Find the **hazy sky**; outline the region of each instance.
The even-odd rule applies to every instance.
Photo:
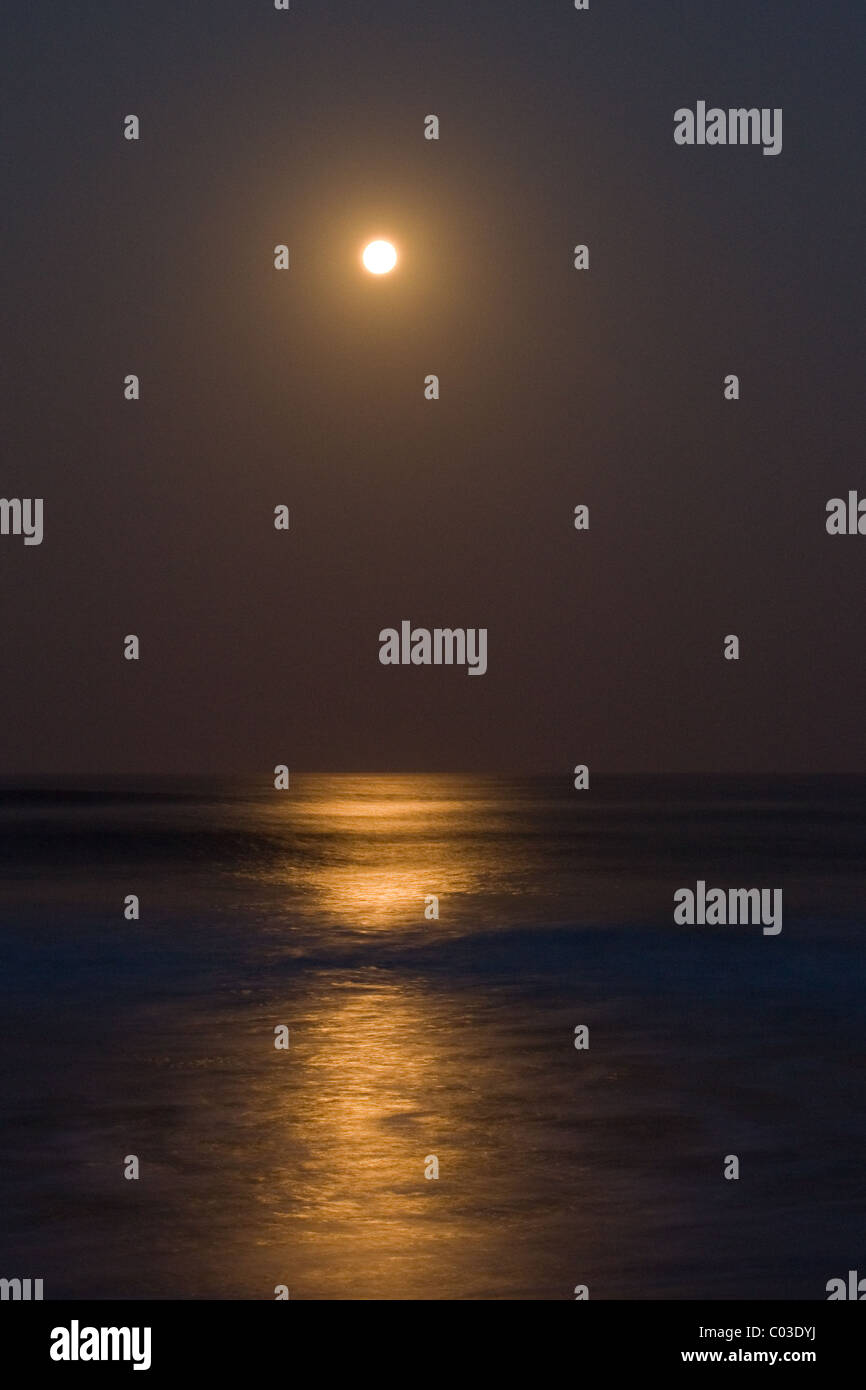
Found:
[[[863,458],[862,4],[596,0],[581,14],[567,0],[294,1],[286,14],[264,0],[46,5],[13,2],[3,19],[7,342],[3,357],[4,497],[44,497],[43,545],[0,535],[3,741],[0,772],[256,772],[283,761],[295,769],[562,771],[584,761],[594,770],[866,771],[863,605],[866,537],[828,537],[826,500],[866,486]],[[784,109],[784,150],[773,159],[756,147],[682,148],[673,143],[674,110],[699,102]],[[418,626],[487,627],[489,672],[380,666],[378,632],[405,619]],[[401,248],[399,270],[382,281],[365,275],[356,259],[364,242],[382,234]],[[121,659],[125,634],[140,635],[141,661]],[[123,400],[126,373],[141,375],[142,400]],[[740,635],[741,661],[722,660],[725,634]],[[291,507],[291,531],[273,530],[275,504]],[[740,375],[741,400],[723,400],[723,377]],[[573,269],[574,244],[589,244],[590,271]],[[128,112],[142,120],[138,143],[122,139]],[[291,270],[273,269],[275,244],[290,246]],[[590,506],[590,531],[572,529],[576,504]],[[441,400],[424,400],[426,374],[441,377]],[[439,142],[422,138],[427,113],[440,116]]]

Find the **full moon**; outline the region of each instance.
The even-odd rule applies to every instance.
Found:
[[[362,261],[366,269],[372,273],[378,275],[386,273],[393,269],[397,259],[397,254],[393,244],[383,240],[376,240],[367,245],[362,254]]]

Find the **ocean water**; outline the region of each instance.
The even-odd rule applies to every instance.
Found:
[[[294,777],[286,794],[261,785],[170,782],[34,784],[0,789],[3,1062],[0,1083],[0,1276],[44,1278],[46,1298],[272,1299],[279,1284],[295,1299],[568,1299],[585,1283],[592,1299],[825,1298],[826,1280],[866,1266],[866,1088],[863,1063],[866,782],[856,779],[608,778],[577,794],[566,780],[350,775]],[[675,926],[672,894],[700,879],[715,887],[781,887],[784,930],[771,938],[757,926]],[[123,901],[132,892],[141,899],[140,921],[124,920]],[[426,895],[439,895],[440,920],[425,919]],[[125,1157],[139,1158],[140,1180],[124,1180]],[[274,1049],[276,1026],[290,1028],[289,1051]],[[575,1026],[589,1027],[589,1050],[574,1049]],[[722,1176],[730,1154],[739,1156],[739,1180]],[[439,1179],[424,1178],[428,1155],[439,1158]]]

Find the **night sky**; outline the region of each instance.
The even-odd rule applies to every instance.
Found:
[[[567,0],[295,1],[287,14],[263,0],[44,5],[15,1],[3,17],[6,262],[2,496],[45,498],[43,545],[1,536],[3,775],[79,773],[269,773],[277,762],[299,770],[562,772],[581,761],[595,771],[866,772],[863,600],[866,538],[826,535],[826,500],[866,486],[862,460],[863,316],[862,56],[866,25],[861,3],[596,1],[582,14]],[[383,668],[377,633],[407,618],[416,625],[488,628],[488,674],[471,680],[463,668]],[[673,111],[697,103],[784,108],[784,150],[770,159],[757,147],[677,148]],[[392,277],[366,277],[357,257],[373,236],[392,238],[402,257]],[[141,637],[141,661],[122,660],[125,634]],[[141,401],[123,400],[124,376],[141,375]],[[727,633],[740,635],[741,661],[722,659]],[[723,400],[723,378],[738,373],[742,399]],[[290,532],[273,530],[276,504],[291,507]],[[590,271],[573,269],[575,244],[589,244]],[[122,138],[127,113],[142,120],[137,144]],[[275,244],[290,246],[291,270],[274,270]],[[576,504],[590,506],[590,531],[573,530]],[[441,400],[424,400],[426,374],[440,375]],[[422,138],[427,113],[440,116],[439,142]]]

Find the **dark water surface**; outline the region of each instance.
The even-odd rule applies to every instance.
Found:
[[[561,782],[434,776],[293,776],[291,791],[170,782],[0,789],[0,939],[3,1005],[0,1276],[43,1277],[46,1298],[268,1298],[284,1283],[294,1299],[563,1299],[587,1283],[591,1298],[824,1298],[826,1280],[866,1266],[866,1088],[863,1063],[866,782],[852,779],[609,779],[580,794]],[[781,887],[784,930],[772,938],[756,926],[675,926],[672,894],[701,878],[718,887]],[[123,899],[140,895],[141,921],[124,921]],[[440,921],[424,919],[425,895],[440,895]],[[140,1181],[122,1177],[127,1154],[140,1157]],[[740,1157],[740,1180],[722,1178],[727,1154]],[[274,1050],[276,1025],[290,1027],[290,1051]],[[589,1051],[572,1046],[577,1024],[590,1027]],[[440,1180],[424,1180],[425,1158],[439,1157]]]

